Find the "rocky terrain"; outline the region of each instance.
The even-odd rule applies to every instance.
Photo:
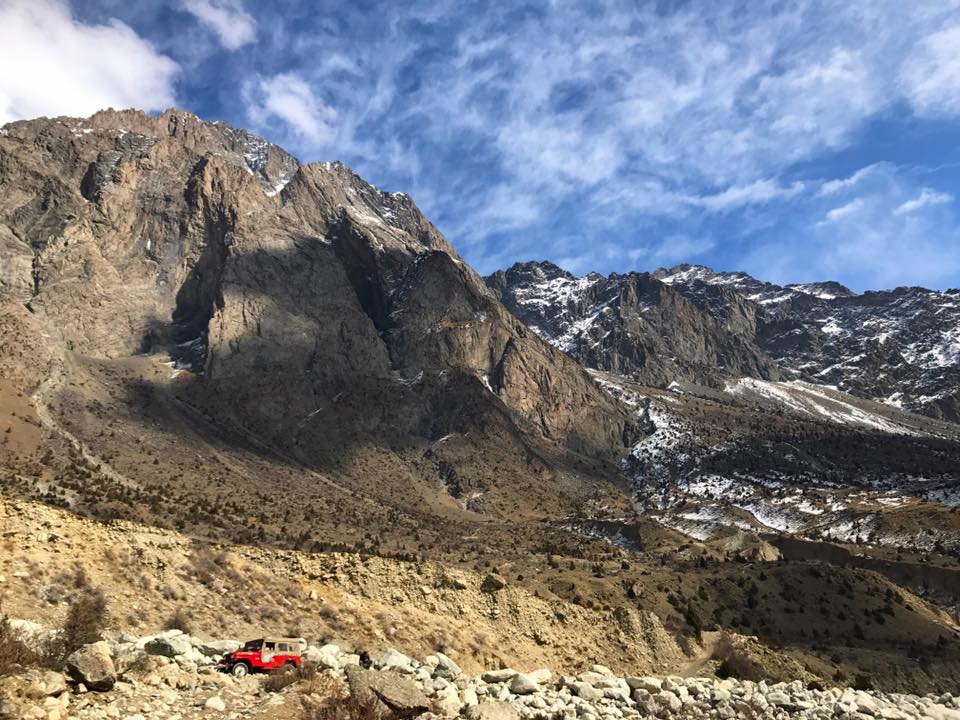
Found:
[[[35,658],[1,680],[18,710],[38,716],[326,718],[323,699],[387,682],[344,675],[356,650],[406,661],[388,671],[413,682],[433,713],[481,718],[552,717],[866,715],[953,717],[960,674],[960,475],[960,426],[951,420],[950,352],[930,353],[950,336],[951,293],[900,292],[925,302],[854,295],[831,285],[782,288],[691,267],[653,273],[576,278],[549,264],[525,264],[483,280],[404,194],[374,188],[340,163],[302,164],[280,148],[241,130],[173,110],[153,117],[131,110],[11,123],[0,129],[0,596],[2,612],[44,628],[62,627],[83,597],[101,597],[109,609],[95,654],[117,674],[110,690],[62,684],[63,662]],[[235,681],[212,671],[212,638],[254,638],[268,632],[308,638],[320,676]],[[883,315],[912,372],[898,375],[891,361],[835,363],[864,344],[871,317]],[[179,651],[149,652],[160,631]],[[436,677],[445,657],[462,670],[456,677]],[[843,329],[835,333],[816,318],[829,310]]]
[[[626,375],[647,384],[665,386],[674,380],[716,385],[727,379],[800,379],[938,418],[960,421],[960,290],[934,291],[914,287],[857,294],[834,282],[781,286],[757,280],[742,272],[717,272],[702,266],[681,265],[652,272],[576,277],[549,262],[527,262],[489,276],[487,282],[513,312],[540,335],[590,367]]]
[[[849,717],[949,720],[960,718],[960,701],[950,693],[920,696],[832,687],[806,687],[803,682],[773,683],[697,677],[618,676],[598,663],[575,675],[557,675],[545,668],[523,672],[508,668],[493,669],[471,676],[440,651],[419,662],[392,648],[375,658],[371,670],[360,669],[358,656],[332,644],[307,647],[303,657],[309,671],[270,676],[250,675],[238,679],[217,670],[215,663],[223,653],[240,645],[234,640],[201,641],[174,629],[154,636],[122,636],[83,647],[68,660],[67,675],[46,670],[20,678],[13,692],[0,702],[23,719],[58,720],[67,716],[95,720],[114,718],[271,718],[288,717],[302,707],[307,714],[324,705],[358,698],[381,717],[463,717],[469,720],[519,720],[523,718],[659,718],[692,717],[822,718]]]

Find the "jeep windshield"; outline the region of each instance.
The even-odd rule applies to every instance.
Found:
[[[260,649],[262,643],[262,639],[258,639],[246,642],[241,649],[247,651],[255,651]]]

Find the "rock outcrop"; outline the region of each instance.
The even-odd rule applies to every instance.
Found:
[[[575,361],[546,343],[511,315],[405,194],[379,191],[338,162],[302,165],[280,149],[245,132],[174,110],[153,118],[135,111],[106,111],[85,119],[44,119],[11,123],[0,137],[0,293],[6,304],[29,307],[54,357],[65,352],[100,363],[145,354],[167,356],[182,376],[173,388],[160,388],[208,415],[217,426],[255,437],[258,443],[313,467],[335,467],[362,447],[427,449],[436,439],[456,433],[462,440],[455,456],[436,448],[430,460],[455,497],[492,491],[491,454],[501,457],[498,488],[509,494],[513,477],[555,477],[566,463],[615,463],[635,433],[631,414],[601,390]],[[438,472],[404,459],[409,472],[435,484]]]

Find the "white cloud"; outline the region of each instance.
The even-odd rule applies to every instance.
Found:
[[[927,35],[916,47],[905,63],[900,78],[906,94],[914,106],[917,113],[923,115],[960,115],[960,24]]]
[[[855,198],[855,199],[841,206],[832,209],[827,212],[824,219],[820,224],[834,223],[854,214],[863,207],[864,203],[863,198]]]
[[[185,10],[194,16],[205,26],[217,35],[222,45],[229,50],[234,50],[253,41],[256,37],[256,23],[254,19],[244,8],[240,0],[182,0],[182,5]]]
[[[174,82],[180,67],[169,58],[160,54],[128,26],[115,19],[101,25],[86,25],[74,19],[67,4],[55,0],[4,0],[0,5],[0,110],[0,124],[19,119],[63,115],[86,116],[106,107],[158,110],[175,104]]]
[[[712,211],[724,212],[754,204],[762,204],[775,199],[785,199],[795,196],[805,188],[804,183],[796,182],[788,186],[782,186],[772,179],[764,179],[745,185],[731,186],[717,194],[695,197],[689,199],[690,204],[696,205]]]
[[[244,96],[248,106],[248,114],[252,122],[259,127],[266,127],[274,118],[282,120],[294,134],[317,146],[327,144],[333,137],[332,123],[336,118],[336,112],[325,104],[314,95],[310,86],[300,77],[291,73],[285,73],[266,78],[260,78],[248,84],[244,89]]]
[[[893,212],[894,215],[901,215],[914,212],[925,207],[944,204],[952,202],[953,196],[947,193],[937,191],[924,187],[918,196],[899,205]]]
[[[885,163],[875,163],[859,169],[848,177],[824,181],[816,194],[820,196],[826,196],[833,195],[856,186],[863,180],[880,168],[885,166]]]

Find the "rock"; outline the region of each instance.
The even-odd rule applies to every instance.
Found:
[[[151,655],[158,655],[166,657],[173,658],[179,655],[186,655],[191,652],[192,647],[189,641],[186,637],[178,636],[169,637],[159,636],[150,640],[144,644],[144,650]]]
[[[416,685],[413,681],[394,672],[386,671],[380,672],[360,671],[368,673],[366,680],[368,689],[394,714],[404,717],[416,716],[427,711],[430,707],[430,701]]]
[[[549,683],[552,679],[552,672],[548,669],[539,669],[527,674],[535,683],[542,684]]]
[[[507,682],[519,673],[514,669],[505,668],[503,669],[485,671],[481,676],[482,680],[487,683],[498,683]]]
[[[654,696],[658,706],[675,714],[680,712],[683,706],[682,702],[674,692],[667,690],[662,690]]]
[[[579,697],[588,702],[594,702],[598,701],[603,697],[602,693],[587,682],[579,681],[574,681],[568,684],[572,691]]]
[[[204,705],[205,709],[223,713],[226,709],[225,701],[219,696],[215,695],[207,699]]]
[[[466,720],[519,720],[520,716],[517,710],[508,703],[487,700],[476,705],[468,706],[462,714]]]
[[[339,670],[341,665],[340,657],[341,653],[339,646],[332,644],[327,644],[319,648],[309,645],[303,654],[303,659],[309,662],[314,663],[325,669]],[[359,664],[359,657],[356,662],[351,664]]]
[[[66,667],[69,675],[76,681],[84,684],[88,689],[100,692],[110,691],[116,682],[116,672],[106,643],[100,640],[99,642],[84,646],[73,653],[67,658]]]
[[[510,680],[509,691],[517,695],[526,695],[534,693],[540,690],[540,685],[530,674],[518,673]]]
[[[205,657],[220,657],[227,653],[237,650],[241,645],[240,641],[226,639],[228,640],[213,640],[204,642],[196,647]]]
[[[441,652],[437,652],[435,655],[437,663],[433,672],[434,676],[450,679],[455,679],[461,675],[462,671],[458,664]]]
[[[413,660],[409,657],[394,649],[389,649],[380,656],[376,663],[376,667],[386,670],[394,670],[406,674],[413,674],[415,671]]]
[[[488,573],[481,584],[481,591],[489,593],[494,593],[506,587],[507,584],[504,578],[494,573]]]

